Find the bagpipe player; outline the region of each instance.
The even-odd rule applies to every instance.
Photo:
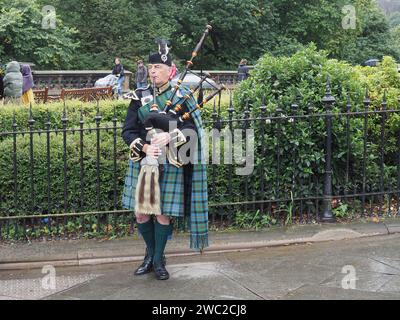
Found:
[[[142,275],[154,271],[157,279],[164,280],[169,279],[164,252],[168,240],[173,236],[173,221],[186,218],[190,235],[190,248],[201,251],[208,246],[208,202],[204,131],[200,111],[191,91],[181,85],[174,93],[169,81],[171,72],[172,60],[167,43],[160,40],[158,52],[151,53],[148,58],[148,76],[153,84],[143,88],[139,88],[129,94],[131,100],[123,127],[122,134],[123,139],[131,151],[125,182],[122,203],[124,208],[134,211],[139,232],[142,236],[146,245],[146,250],[143,262],[135,271],[134,275]],[[163,113],[163,108],[168,102],[173,105],[182,103],[183,112],[190,113],[190,118],[180,123],[178,128],[172,131],[164,131],[158,130],[151,135],[148,127],[145,126],[146,118],[152,112]],[[182,162],[176,150],[172,152],[175,143],[180,148],[190,143],[188,161]],[[184,132],[193,133],[186,136]]]

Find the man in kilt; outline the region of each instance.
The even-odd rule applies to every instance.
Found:
[[[167,157],[160,165],[160,175],[159,182],[161,215],[152,215],[135,212],[138,229],[146,244],[146,254],[143,262],[135,271],[134,275],[142,275],[154,271],[157,279],[164,280],[170,278],[165,266],[164,251],[168,238],[171,238],[173,230],[172,219],[187,218],[190,235],[190,248],[201,251],[208,246],[208,205],[207,180],[205,160],[204,131],[199,109],[191,113],[191,118],[184,122],[184,130],[194,130],[193,138],[187,137],[187,143],[191,143],[189,156],[191,160],[179,167],[171,164]],[[150,79],[154,81],[156,89],[155,96],[151,86],[137,89],[132,95],[122,132],[122,136],[125,142],[137,157],[129,160],[122,201],[123,207],[129,210],[135,210],[135,195],[141,164],[139,160],[146,156],[150,156],[159,159],[171,140],[171,135],[167,132],[159,132],[150,140],[143,123],[153,104],[153,96],[160,111],[162,111],[165,104],[172,96],[172,90],[169,80],[172,63],[170,53],[160,51],[149,55],[148,72]],[[191,92],[186,88],[180,88],[171,103],[182,101],[182,97]],[[184,103],[187,111],[192,111],[197,107],[193,96]]]

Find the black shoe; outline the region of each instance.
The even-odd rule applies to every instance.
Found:
[[[134,275],[141,275],[146,274],[152,271],[153,267],[153,257],[146,255],[142,264],[135,270]]]
[[[169,279],[169,274],[165,267],[165,265],[161,262],[162,263],[158,263],[154,262],[153,264],[153,268],[156,275],[156,278],[159,280],[165,280]]]

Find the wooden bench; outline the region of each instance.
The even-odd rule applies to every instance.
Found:
[[[48,101],[49,96],[48,95],[48,87],[47,87],[44,89],[33,90],[34,98],[35,102],[38,103],[47,103]]]
[[[72,99],[79,99],[80,101],[87,102],[87,101],[111,99],[113,95],[112,88],[113,87],[99,87],[95,88],[72,89],[62,89],[60,98],[61,100]]]

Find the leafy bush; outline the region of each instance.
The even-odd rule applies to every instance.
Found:
[[[347,63],[328,58],[325,52],[316,50],[313,44],[289,57],[275,57],[267,54],[260,59],[248,80],[244,81],[236,91],[234,100],[238,114],[244,114],[247,110],[250,117],[265,116],[283,116],[287,118],[275,119],[266,123],[262,121],[251,122],[251,127],[255,130],[256,168],[252,175],[246,179],[242,179],[234,186],[237,196],[248,184],[257,199],[272,199],[287,198],[293,191],[293,197],[297,198],[322,195],[325,167],[325,142],[326,130],[325,117],[319,116],[294,120],[289,116],[325,113],[326,108],[322,100],[325,94],[327,77],[330,76],[330,88],[336,101],[333,107],[333,113],[346,112],[349,96],[351,103],[350,111],[365,111],[364,102],[367,87],[370,100],[369,110],[380,110],[385,90],[387,94],[387,109],[398,109],[398,103],[400,79],[395,61],[389,57],[385,57],[379,67],[353,67]],[[363,184],[364,116],[341,117],[334,115],[333,120],[333,187],[335,194],[352,193],[360,192]],[[386,116],[383,146],[381,142],[382,116],[378,114],[367,115],[366,190],[366,192],[380,191],[380,177],[383,176],[385,190],[396,185],[396,163],[398,154],[397,135],[399,128],[399,115],[391,113]],[[384,150],[383,174],[380,167],[380,148]],[[264,194],[259,188],[262,174],[265,187]],[[299,212],[301,204],[297,201],[295,211]],[[317,210],[311,202],[311,209],[315,214]],[[349,156],[349,171],[345,170]],[[260,108],[265,101],[266,111]],[[347,135],[347,120],[349,124],[349,135]],[[349,153],[347,142],[349,136]]]

